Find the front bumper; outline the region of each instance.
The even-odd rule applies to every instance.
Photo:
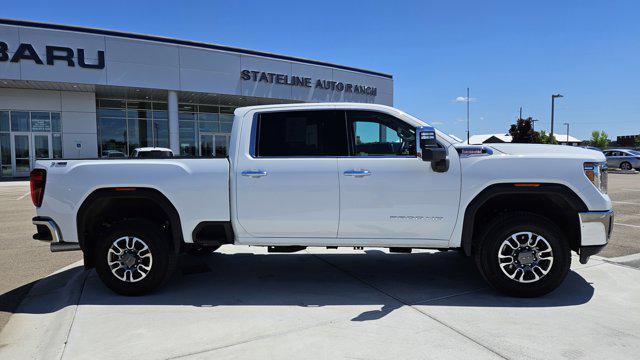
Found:
[[[37,216],[32,219],[33,226],[34,224],[37,228],[37,233],[33,235],[33,239],[36,240],[50,243],[50,250],[53,252],[68,251],[79,250],[81,249],[78,243],[74,243],[64,242],[59,228],[56,223],[51,218]]]
[[[579,213],[580,227],[580,247],[578,253],[580,257],[580,263],[585,264],[590,256],[598,253],[607,245],[613,229],[614,223],[614,210],[607,211],[603,211],[585,212]]]

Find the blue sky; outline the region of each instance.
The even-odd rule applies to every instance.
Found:
[[[203,41],[309,58],[380,71],[393,74],[395,83],[394,106],[425,120],[445,131],[461,137],[465,136],[465,104],[455,99],[465,95],[467,85],[471,88],[471,134],[505,132],[516,119],[519,107],[523,107],[523,114],[541,120],[535,124],[537,129],[549,129],[551,94],[558,92],[566,96],[556,102],[556,132],[565,133],[564,122],[570,123],[570,135],[587,139],[593,129],[605,129],[614,140],[616,135],[640,133],[640,20],[640,2],[630,1],[407,1],[313,1],[151,1],[57,2],[32,0],[4,2],[0,17],[88,26]]]

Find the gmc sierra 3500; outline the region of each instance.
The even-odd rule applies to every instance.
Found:
[[[521,144],[497,144],[474,146],[460,143],[402,111],[383,105],[342,103],[255,106],[236,109],[228,158],[107,159],[93,160],[40,160],[31,174],[31,196],[38,213],[32,222],[38,227],[34,239],[51,242],[51,251],[83,250],[85,267],[95,268],[102,281],[117,294],[138,295],[152,291],[169,278],[175,266],[177,254],[187,251],[211,252],[223,244],[268,246],[271,252],[289,252],[311,247],[384,247],[393,252],[409,252],[413,249],[456,249],[473,258],[481,274],[493,288],[513,296],[531,297],[546,294],[559,286],[569,271],[572,250],[578,253],[582,263],[607,244],[613,225],[612,203],[607,195],[606,159],[600,152],[569,146]]]

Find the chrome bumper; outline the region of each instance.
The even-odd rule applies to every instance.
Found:
[[[81,249],[78,243],[70,243],[64,242],[59,228],[55,222],[52,219],[44,217],[34,217],[32,220],[33,225],[37,226],[37,233],[33,235],[33,239],[50,243],[50,250],[53,252],[68,251],[79,250]]]
[[[590,246],[603,245],[607,244],[613,230],[614,210],[607,210],[609,211],[585,212],[579,213],[580,226],[581,232],[581,246]]]
[[[609,211],[587,212],[579,213],[580,227],[580,246],[578,252],[580,256],[580,261],[583,265],[587,262],[590,256],[596,254],[601,251],[603,247],[607,244],[612,232],[614,223],[614,210],[607,210]]]

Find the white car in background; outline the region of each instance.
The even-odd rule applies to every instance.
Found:
[[[142,147],[140,148],[136,148],[132,153],[131,157],[138,158],[164,158],[173,157],[174,155],[172,150],[167,148],[157,147]]]

